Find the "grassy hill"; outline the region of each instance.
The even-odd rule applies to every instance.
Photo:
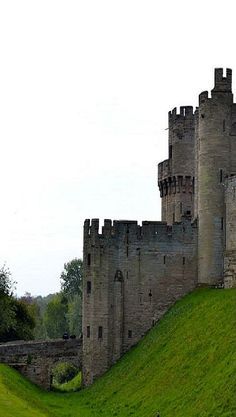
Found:
[[[155,417],[159,409],[161,417],[236,417],[236,290],[197,290],[177,303],[140,343],[127,354],[106,374],[91,387],[76,393],[46,393],[31,384],[13,370],[0,364],[0,416],[9,417],[100,417],[129,417]]]

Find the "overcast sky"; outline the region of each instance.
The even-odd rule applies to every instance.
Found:
[[[213,67],[228,67],[233,69],[233,85],[236,72],[235,38],[236,26],[235,1],[206,1],[98,0],[47,0],[13,1],[1,0],[0,5],[0,138],[1,154],[0,173],[1,185],[0,244],[0,265],[6,263],[18,283],[16,292],[21,296],[25,291],[43,295],[60,290],[59,276],[65,262],[82,255],[82,226],[85,218],[116,219],[160,220],[160,202],[156,179],[158,162],[167,157],[167,112],[174,107],[181,105],[197,105],[198,93],[213,87]]]

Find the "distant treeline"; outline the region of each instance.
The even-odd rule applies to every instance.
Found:
[[[82,261],[79,259],[74,259],[64,265],[64,269],[60,276],[61,284],[61,292],[54,294],[50,294],[44,297],[41,296],[33,297],[28,291],[23,297],[17,298],[13,295],[15,283],[12,281],[10,272],[5,266],[0,269],[0,342],[16,340],[46,339],[62,337],[65,332],[78,336],[81,334],[82,310]]]

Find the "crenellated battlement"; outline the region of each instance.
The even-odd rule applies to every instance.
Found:
[[[152,236],[158,238],[159,236],[162,240],[164,236],[164,238],[177,237],[181,236],[186,233],[192,229],[196,229],[196,223],[191,221],[191,215],[184,215],[181,222],[177,222],[170,226],[166,222],[158,221],[143,221],[141,226],[138,223],[138,221],[122,220],[117,220],[105,219],[102,228],[102,233],[99,233],[99,224],[98,219],[91,219],[93,220],[86,219],[84,223],[84,238],[99,238],[103,239],[110,238],[116,238],[129,235],[130,239],[129,240],[133,237],[140,239],[150,238]]]
[[[171,129],[180,128],[185,126],[185,124],[190,125],[193,121],[194,116],[193,107],[191,106],[181,106],[179,110],[178,111],[176,107],[168,113],[169,129]]]
[[[209,92],[207,91],[203,91],[199,96],[199,105],[201,105],[211,100],[214,95],[218,93],[232,93],[232,70],[228,68],[226,70],[226,75],[225,77],[223,76],[224,72],[223,73],[223,68],[216,68],[214,74],[214,87],[211,91],[212,97],[209,96]]]
[[[226,70],[226,75],[224,78],[223,73],[223,68],[216,68],[215,70],[214,83],[214,87],[212,91],[215,92],[231,92],[232,86],[232,70],[228,68]]]
[[[181,117],[185,118],[192,117],[193,115],[193,106],[180,106],[179,112],[177,108],[178,107],[176,107],[170,111],[169,112],[169,119],[175,120],[177,118]]]

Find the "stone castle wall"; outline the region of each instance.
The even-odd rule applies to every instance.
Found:
[[[169,157],[158,165],[158,184],[162,201],[162,222],[143,222],[141,227],[134,221],[117,221],[105,220],[104,227],[99,235],[99,220],[85,221],[84,232],[84,286],[83,309],[83,370],[84,384],[88,385],[97,377],[106,371],[116,360],[142,337],[145,333],[177,299],[193,289],[198,284],[229,287],[236,286],[236,217],[235,200],[236,180],[230,177],[236,174],[236,110],[231,89],[232,79],[232,71],[227,69],[225,77],[221,68],[216,68],[214,86],[210,96],[206,90],[199,95],[199,106],[194,112],[191,106],[180,107],[179,113],[176,109],[169,112]]]
[[[225,195],[226,207],[226,244],[224,260],[224,280],[225,288],[229,288],[236,287],[236,177],[234,176],[228,179],[226,183]]]
[[[197,272],[197,229],[196,224],[191,224],[191,217],[182,219],[182,223],[169,226],[164,222],[143,222],[141,227],[135,221],[115,221],[105,220],[102,233],[98,234],[99,220],[85,221],[84,232],[84,288],[83,311],[83,372],[84,384],[87,385],[104,372],[132,346],[137,343],[140,339],[176,300],[191,290],[196,286]]]

